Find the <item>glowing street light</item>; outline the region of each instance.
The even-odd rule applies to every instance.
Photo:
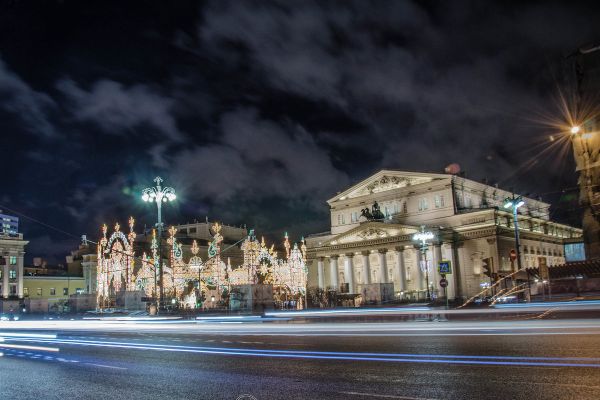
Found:
[[[175,190],[171,187],[162,187],[163,178],[157,177],[153,180],[156,182],[156,186],[143,189],[141,199],[146,202],[155,202],[157,206],[157,222],[156,226],[158,231],[158,246],[159,254],[157,266],[158,266],[160,275],[160,294],[161,302],[164,298],[163,271],[162,264],[162,245],[161,245],[163,226],[161,208],[163,203],[174,201],[176,198]]]
[[[572,126],[570,130],[571,134],[575,135],[576,134],[580,132],[580,126],[576,125],[574,126]]]
[[[429,277],[429,269],[427,261],[427,254],[426,254],[428,246],[427,243],[428,240],[432,240],[435,236],[432,232],[426,232],[424,226],[421,226],[421,232],[418,232],[413,235],[413,240],[420,242],[421,247],[421,251],[423,258],[424,267],[426,276],[427,290],[427,300],[431,300],[430,286]]]
[[[513,215],[515,234],[515,242],[517,261],[517,268],[518,270],[522,269],[520,253],[520,242],[519,238],[518,217],[518,209],[525,204],[522,196],[516,196],[514,195],[510,198],[505,199],[504,204],[504,208],[513,210]]]

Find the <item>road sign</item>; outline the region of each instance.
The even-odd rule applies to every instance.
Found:
[[[444,278],[442,278],[439,283],[440,287],[444,288],[448,286],[448,281]]]
[[[451,262],[448,260],[443,260],[438,263],[438,270],[440,274],[450,274],[452,273]]]
[[[517,257],[517,254],[515,249],[511,249],[510,252],[510,259],[511,261],[515,261]]]

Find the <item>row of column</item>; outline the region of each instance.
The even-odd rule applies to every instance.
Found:
[[[339,257],[343,256],[343,263],[345,283],[348,283],[350,293],[356,293],[356,270],[353,263],[355,253],[347,253],[345,254],[329,256],[329,286],[340,289],[340,285],[338,277],[338,263]],[[403,246],[394,247],[394,264],[393,275],[397,277],[398,286],[393,290],[402,292],[407,290],[405,257],[404,256],[405,250]],[[434,244],[431,253],[433,256],[433,260],[430,259],[432,267],[430,268],[429,279],[435,289],[439,287],[440,276],[437,267],[438,262],[443,260],[442,253],[442,249],[440,244]],[[377,279],[379,283],[389,283],[387,260],[386,255],[389,249],[377,249],[379,265],[379,270]],[[419,250],[413,249],[416,253],[416,264],[414,270],[414,277],[412,280],[417,282],[418,287],[415,289],[426,290],[425,273],[421,270],[420,266],[422,254]],[[368,284],[372,283],[371,272],[371,267],[369,258],[371,251],[363,251],[359,254],[362,258],[363,269],[365,276],[363,283]],[[320,257],[317,261],[318,286],[325,289],[325,266],[324,257]],[[446,277],[449,281],[448,294],[449,297],[454,297],[455,287],[454,276],[450,275]],[[450,257],[452,265],[455,265],[454,260],[453,249],[450,247]]]

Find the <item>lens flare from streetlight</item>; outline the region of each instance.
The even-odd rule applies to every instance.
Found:
[[[571,134],[575,135],[576,134],[580,132],[580,126],[576,125],[575,125],[573,126],[572,126],[570,130]]]

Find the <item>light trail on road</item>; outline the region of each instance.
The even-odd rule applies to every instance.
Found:
[[[117,349],[142,350],[148,350],[164,352],[172,352],[235,356],[283,358],[329,360],[396,362],[397,363],[424,363],[474,365],[521,366],[528,367],[557,367],[600,368],[600,358],[572,357],[530,357],[508,356],[462,355],[394,353],[341,352],[321,351],[281,350],[222,347],[190,346],[155,344],[146,344],[123,342],[59,339],[14,338],[15,341],[27,341],[40,343],[71,346],[98,347]],[[9,346],[2,344],[0,348]],[[19,345],[9,345],[14,347]]]
[[[273,323],[268,324],[262,323],[232,324],[228,321],[216,322],[204,321],[200,323],[189,321],[175,324],[169,321],[149,323],[132,321],[12,321],[8,323],[0,323],[0,336],[6,337],[11,334],[25,331],[41,333],[39,331],[81,331],[183,333],[201,335],[255,335],[278,336],[369,336],[384,335],[388,336],[421,334],[426,335],[486,336],[495,335],[533,335],[600,334],[600,320],[592,319],[583,319],[579,320],[526,320],[450,322],[390,322],[386,323],[358,322],[307,323],[303,324]],[[9,328],[11,333],[1,333]]]

